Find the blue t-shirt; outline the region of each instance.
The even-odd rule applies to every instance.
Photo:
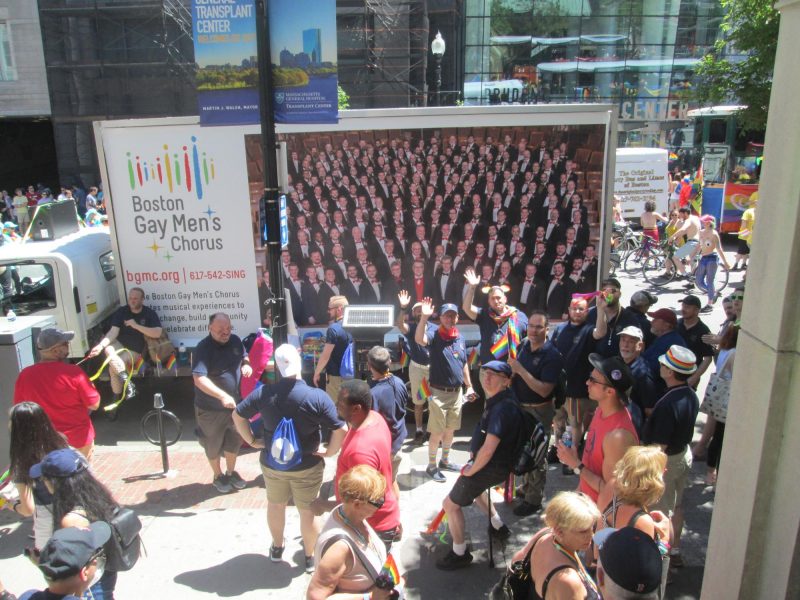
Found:
[[[339,376],[342,358],[348,346],[353,340],[352,335],[344,330],[340,321],[335,321],[329,325],[325,335],[325,340],[326,344],[333,344],[334,347],[324,371],[329,375],[334,376]]]
[[[493,360],[497,360],[490,350],[494,343],[501,337],[507,335],[507,329],[511,319],[507,319],[499,328],[490,315],[495,313],[490,308],[482,308],[477,311],[478,313],[475,320],[475,324],[479,326],[481,344],[480,344],[479,361],[481,365]],[[524,337],[527,331],[528,323],[528,317],[522,312],[517,309],[517,326],[520,339]],[[498,360],[506,361],[508,358],[508,352]]]
[[[498,437],[500,441],[487,466],[511,467],[516,458],[515,454],[521,422],[521,411],[515,395],[512,389],[508,388],[488,399],[480,420],[477,424],[471,440],[470,449],[474,457],[478,452],[483,444],[487,435],[492,434]]]
[[[551,339],[554,344],[564,359],[564,368],[567,374],[566,396],[576,398],[588,398],[588,391],[586,383],[593,367],[587,358],[593,350],[592,333],[594,326],[588,323],[577,325],[566,322],[559,325],[554,332]]]
[[[467,361],[467,353],[465,339],[459,334],[454,340],[444,340],[438,333],[438,325],[428,324],[426,332],[430,354],[430,363],[429,384],[441,387],[458,387],[464,384],[463,369]]]
[[[669,455],[677,454],[683,451],[692,439],[699,406],[699,401],[694,391],[686,383],[667,389],[666,394],[659,399],[643,428],[642,444],[662,444],[666,446],[665,452]]]
[[[302,380],[285,378],[274,384],[266,384],[253,391],[237,406],[236,413],[247,420],[260,413],[263,421],[265,449],[261,451],[260,462],[267,466],[267,457],[275,431],[283,417],[292,418],[303,458],[301,462],[288,471],[300,471],[313,467],[324,459],[315,455],[322,440],[322,431],[339,429],[346,425],[337,413],[336,407],[328,394],[321,390],[310,386]]]
[[[192,371],[193,375],[207,376],[214,384],[232,397],[238,403],[240,396],[241,366],[244,359],[247,355],[241,340],[238,336],[232,335],[226,344],[217,343],[210,335],[199,342],[193,354],[193,366]],[[207,394],[195,385],[195,406],[200,409],[221,411],[230,410],[223,407],[218,399]]]
[[[532,375],[537,379],[545,383],[557,384],[559,376],[564,365],[563,358],[553,343],[548,341],[536,351],[531,351],[527,338],[523,342],[517,357],[518,362]],[[541,396],[531,389],[520,376],[513,376],[512,381],[512,387],[520,404],[539,404],[550,400],[552,396],[546,398]]]
[[[404,382],[393,374],[386,378],[378,381],[370,380],[373,403],[373,409],[381,414],[386,421],[392,436],[392,455],[396,454],[400,449],[407,434],[405,419],[406,409],[409,399],[409,395]]]
[[[655,379],[660,380],[660,364],[657,358],[666,353],[670,346],[675,345],[686,347],[686,343],[677,331],[674,330],[657,337],[640,356],[644,359]]]
[[[405,350],[408,354],[410,359],[416,363],[422,365],[429,365],[429,360],[430,360],[428,348],[417,344],[415,340],[415,335],[418,323],[411,323],[409,326],[409,330],[408,334],[405,338]]]

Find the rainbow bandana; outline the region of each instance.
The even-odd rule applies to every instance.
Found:
[[[490,348],[490,351],[495,358],[499,360],[508,356],[512,359],[516,359],[517,355],[517,349],[520,343],[520,338],[518,316],[517,308],[509,307],[503,315],[498,316],[492,315],[492,318],[500,328],[505,323],[507,324],[505,333],[498,332],[498,337]]]

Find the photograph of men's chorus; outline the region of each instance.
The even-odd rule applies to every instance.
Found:
[[[408,289],[412,304],[425,297],[433,298],[435,307],[447,302],[460,306],[467,288],[462,274],[469,266],[476,270],[483,284],[509,285],[509,302],[527,314],[534,309],[546,310],[552,318],[565,318],[571,294],[596,290],[604,136],[604,126],[586,126],[432,129],[341,132],[281,135],[287,145],[289,188],[287,195],[290,241],[280,258],[297,325],[326,325],[328,298],[343,294],[351,304],[398,304],[397,292]],[[246,136],[251,201],[259,199],[263,164],[259,136]],[[474,304],[481,307],[486,303],[479,290]]]

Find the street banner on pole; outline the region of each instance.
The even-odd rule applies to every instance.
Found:
[[[274,115],[276,123],[338,123],[336,0],[270,0],[269,5],[270,39],[273,80]]]
[[[198,99],[198,108],[201,125],[257,124],[259,119],[258,75],[255,9],[254,0],[192,0],[193,37],[197,70],[196,79]]]

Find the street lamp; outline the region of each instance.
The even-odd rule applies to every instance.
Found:
[[[436,105],[441,107],[441,99],[440,95],[442,80],[441,76],[442,72],[441,66],[442,64],[442,58],[445,52],[446,46],[445,41],[442,37],[439,31],[431,42],[431,50],[435,60],[435,89]]]

